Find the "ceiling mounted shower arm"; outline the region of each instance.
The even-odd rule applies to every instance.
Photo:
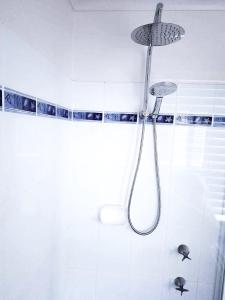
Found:
[[[154,19],[154,23],[158,23],[161,22],[161,19],[163,7],[163,3],[158,3],[156,9]]]

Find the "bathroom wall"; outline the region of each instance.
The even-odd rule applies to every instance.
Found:
[[[52,1],[28,1],[11,0],[7,1],[1,1],[0,6],[1,13],[0,18],[1,25],[0,30],[1,41],[0,52],[1,52],[0,61],[1,65],[0,76],[1,85],[11,87],[25,93],[33,95],[51,101],[57,101],[63,104],[69,104],[71,73],[72,19],[71,8],[67,2],[62,0]]]
[[[106,204],[126,205],[136,153],[139,126],[131,124],[93,122],[72,122],[4,112],[0,112],[0,130],[2,163],[0,172],[1,186],[0,267],[0,293],[3,299],[47,299],[117,300],[126,299],[154,299],[167,300],[181,297],[171,284],[176,276],[185,276],[190,292],[182,297],[189,299],[212,300],[220,223],[215,219],[221,219],[224,194],[224,131],[223,127],[164,125],[158,126],[159,151],[163,206],[161,222],[156,232],[148,237],[137,236],[130,229],[127,223],[122,226],[103,225],[98,221],[99,209]],[[145,49],[130,41],[130,33],[135,27],[152,19],[153,12],[72,12],[67,1],[13,1],[0,2],[1,41],[0,46],[0,84],[39,98],[77,109],[126,112],[139,111],[143,95]],[[203,80],[224,81],[223,43],[222,32],[215,29],[224,27],[224,12],[165,12],[164,19],[185,26],[188,36],[181,42],[164,48],[154,49],[153,80],[170,79],[178,83],[178,92],[163,102],[162,112],[209,115],[224,114],[225,86],[214,83],[198,82]],[[153,218],[155,207],[151,125],[148,125],[141,172],[134,198],[134,221],[139,226],[148,226]],[[181,263],[181,259],[176,253],[176,247],[181,243],[185,243],[190,247],[192,260]],[[209,34],[211,43],[207,40]]]
[[[158,126],[159,155],[162,191],[162,215],[159,227],[151,236],[141,237],[134,234],[126,222],[124,226],[102,225],[99,221],[98,215],[101,207],[107,204],[117,204],[126,206],[137,147],[138,126],[118,123],[107,123],[100,124],[84,122],[76,125],[76,133],[72,140],[74,155],[72,162],[71,177],[67,177],[68,188],[73,196],[64,200],[61,207],[62,227],[62,253],[64,281],[61,287],[61,299],[92,299],[101,300],[106,298],[111,300],[128,299],[155,299],[166,300],[179,298],[180,294],[174,289],[173,280],[178,276],[186,277],[189,292],[183,295],[184,299],[212,300],[216,267],[220,224],[216,219],[221,213],[221,207],[224,197],[224,129],[219,127],[166,125]],[[153,12],[94,12],[74,12],[73,65],[73,94],[74,108],[87,110],[125,112],[136,112],[140,109],[143,96],[145,49],[130,40],[130,33],[135,27],[148,22],[153,18]],[[164,100],[162,108],[162,113],[207,115],[216,114],[224,114],[225,87],[216,83],[224,80],[224,61],[223,56],[224,42],[220,28],[224,28],[224,12],[177,12],[164,12],[163,20],[180,24],[186,29],[186,37],[179,43],[153,50],[152,80],[171,80],[178,83],[178,93]],[[135,222],[140,228],[148,226],[153,220],[155,201],[151,125],[146,132],[146,141],[140,174],[134,197],[134,207],[133,214]],[[176,252],[176,247],[183,242],[190,247],[192,260],[183,262]]]
[[[38,300],[57,299],[58,295],[59,246],[60,237],[59,211],[60,202],[64,194],[64,171],[68,164],[67,157],[64,153],[64,147],[69,148],[68,143],[71,138],[71,125],[68,121],[56,120],[42,117],[38,118],[29,115],[10,113],[0,111],[0,137],[1,145],[0,150],[1,158],[0,179],[1,183],[0,210],[0,249],[0,299],[27,299]],[[0,84],[26,94],[59,104],[71,106],[69,89],[70,85],[71,46],[72,36],[72,16],[71,9],[67,2],[58,0],[50,1],[13,1],[0,1]]]

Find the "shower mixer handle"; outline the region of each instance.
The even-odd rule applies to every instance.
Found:
[[[180,245],[179,246],[177,250],[179,254],[183,255],[182,261],[185,261],[183,260],[187,259],[191,260],[190,256],[189,258],[190,251],[188,247],[188,246],[182,244]]]
[[[182,277],[177,277],[174,281],[175,287],[176,285],[176,290],[177,290],[181,292],[181,296],[182,296],[184,292],[188,292],[189,290],[184,288],[184,286],[186,282],[186,280]]]

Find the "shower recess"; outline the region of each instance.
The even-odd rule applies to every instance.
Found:
[[[156,124],[157,117],[159,113],[163,97],[176,91],[176,84],[169,82],[163,82],[157,83],[150,87],[149,88],[151,67],[152,49],[155,46],[165,46],[181,40],[185,33],[184,29],[178,25],[170,23],[161,22],[161,18],[163,6],[163,3],[158,3],[156,9],[153,23],[144,25],[137,28],[132,32],[131,37],[134,42],[142,45],[147,46],[146,71],[145,72],[144,99],[143,108],[140,113],[141,125],[141,136],[137,160],[130,189],[128,203],[128,221],[130,226],[134,232],[140,235],[148,235],[155,231],[159,223],[161,215],[161,193],[160,178],[158,162],[157,137]],[[149,116],[152,118],[153,130],[154,163],[157,192],[157,213],[153,224],[147,229],[143,231],[138,230],[133,224],[131,216],[131,209],[134,191],[141,160],[145,134],[145,128],[147,120]],[[155,105],[151,112],[148,111],[149,101],[149,93],[156,97]]]

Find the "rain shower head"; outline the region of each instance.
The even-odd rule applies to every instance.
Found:
[[[184,29],[180,26],[172,23],[165,23],[161,22],[161,17],[163,8],[163,4],[162,3],[158,3],[156,9],[153,23],[144,25],[137,28],[132,32],[131,37],[133,41],[139,44],[147,46],[162,46],[170,44],[180,40],[184,35],[185,33]]]
[[[155,84],[150,87],[150,94],[157,97],[163,97],[170,94],[175,92],[177,89],[177,85],[175,83],[169,82],[160,82]]]
[[[183,28],[181,26],[171,23],[158,22],[158,23],[147,24],[139,27],[134,30],[131,35],[132,40],[137,43],[142,45],[149,46],[161,46],[168,45],[177,41],[178,41],[184,36],[185,32]]]

